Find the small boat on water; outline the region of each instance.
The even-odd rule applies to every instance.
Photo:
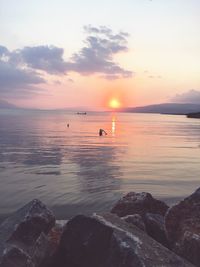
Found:
[[[75,114],[82,115],[86,115],[88,113],[84,112],[78,112]]]

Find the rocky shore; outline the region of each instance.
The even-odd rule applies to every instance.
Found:
[[[187,117],[190,118],[200,118],[200,112],[194,112],[196,113],[191,113],[187,114]]]
[[[0,267],[160,267],[170,266],[179,267],[200,266],[200,187],[191,195],[172,207],[168,207],[164,202],[156,199],[149,193],[144,192],[140,193],[130,192],[117,202],[110,212],[103,214],[94,214],[90,216],[78,215],[65,222],[64,224],[57,221],[53,213],[40,200],[34,200],[29,203],[17,211],[0,225]]]

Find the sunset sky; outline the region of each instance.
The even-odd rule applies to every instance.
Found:
[[[166,102],[189,102],[200,103],[200,0],[111,0],[72,0],[0,0],[0,98],[23,107],[40,108],[57,108],[76,107],[107,108],[112,102],[116,106],[136,106]]]

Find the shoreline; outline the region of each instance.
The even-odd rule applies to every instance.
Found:
[[[76,205],[59,205],[55,206],[48,205],[49,209],[52,210],[58,220],[69,220],[70,218],[79,214],[82,214],[88,216],[92,215],[95,212],[108,212],[110,207],[119,199],[117,197],[109,206],[108,204],[108,209],[103,208],[98,210],[96,209],[90,209],[90,211],[84,211],[81,207],[80,205],[77,205],[79,207],[78,211],[74,212],[73,213],[74,208],[76,211],[77,209]],[[166,203],[167,205],[172,206],[187,196],[186,193],[185,195],[178,197],[173,197],[169,198],[165,197],[158,197],[156,198]],[[12,215],[15,211],[16,209],[12,212],[6,213],[0,213],[0,224],[8,217]],[[68,216],[66,216],[66,210],[68,210]],[[22,203],[22,205],[17,208],[19,208],[23,205]],[[69,212],[70,209],[72,212]],[[124,194],[120,195],[123,196],[123,195]]]

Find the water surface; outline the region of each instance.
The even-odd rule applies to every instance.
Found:
[[[200,184],[200,119],[189,119],[184,116],[162,115],[155,114],[99,113],[90,112],[85,115],[78,115],[74,113],[54,111],[28,111],[0,110],[0,216],[7,215],[34,198],[39,198],[52,208],[59,218],[66,218],[79,213],[91,214],[91,212],[109,210],[113,203],[126,193],[130,191],[150,191],[154,196],[165,200],[170,204],[194,191]],[[108,132],[108,136],[98,137],[99,128],[103,128]],[[69,129],[67,123],[71,124]]]

